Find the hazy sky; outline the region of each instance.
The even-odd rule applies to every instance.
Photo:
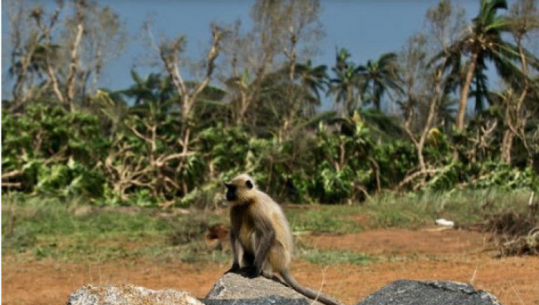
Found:
[[[139,39],[142,23],[150,17],[154,23],[154,32],[173,37],[184,33],[188,42],[187,53],[189,57],[200,58],[208,47],[211,36],[209,26],[210,22],[230,23],[239,18],[247,29],[251,24],[249,13],[253,1],[241,0],[197,0],[184,1],[162,0],[97,0],[101,4],[111,6],[120,16],[125,23],[129,33],[130,42],[124,54],[108,63],[102,74],[100,85],[113,90],[125,88],[132,84],[130,71],[137,63],[142,55],[148,53],[148,47]],[[321,22],[325,30],[325,36],[320,42],[321,55],[314,59],[315,64],[326,64],[330,66],[334,64],[336,46],[348,48],[352,55],[352,60],[359,65],[370,59],[376,59],[382,53],[400,50],[407,38],[421,29],[424,24],[424,17],[428,8],[437,4],[437,0],[335,0],[322,2]],[[9,58],[5,52],[9,50],[8,27],[4,9],[2,23],[3,79],[2,83],[6,85],[6,70],[9,65]],[[468,20],[477,14],[480,0],[462,0],[456,2],[466,9]],[[158,72],[157,68],[152,69],[138,65],[137,69],[143,76],[151,71]],[[53,7],[54,1],[37,1],[49,7]],[[3,88],[2,93],[8,93],[10,88]]]

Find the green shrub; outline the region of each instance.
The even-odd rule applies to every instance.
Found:
[[[102,197],[104,176],[97,168],[106,155],[110,144],[100,128],[100,123],[97,117],[84,112],[76,112],[70,113],[60,107],[49,107],[38,104],[31,104],[24,113],[15,115],[3,112],[2,128],[4,135],[2,139],[2,163],[4,172],[19,171],[20,174],[16,180],[22,184],[22,189],[27,191],[65,196],[76,194],[83,194],[93,197]]]

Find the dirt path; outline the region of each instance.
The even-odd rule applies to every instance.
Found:
[[[309,236],[301,237],[301,239],[306,241],[313,246],[318,248],[350,250],[375,255],[386,255],[396,254],[409,256],[412,255],[420,255],[441,257],[456,256],[469,256],[483,251],[490,247],[487,237],[481,233],[468,231],[448,230],[441,230],[438,228],[427,228],[414,231],[402,229],[378,230],[371,230],[359,233],[347,234],[338,236],[332,235]]]
[[[369,294],[378,290],[383,286],[397,279],[434,280],[449,280],[472,283],[478,288],[492,292],[504,305],[539,305],[539,258],[534,257],[492,258],[488,252],[484,252],[484,236],[478,233],[459,231],[436,231],[379,230],[339,236],[329,235],[301,237],[302,241],[321,248],[347,249],[376,255],[379,261],[362,266],[342,264],[331,265],[326,267],[295,260],[292,271],[299,281],[314,288],[319,288],[323,282],[323,290],[349,304],[354,304]],[[98,264],[70,264],[47,261],[25,262],[15,262],[14,257],[6,257],[2,263],[2,304],[19,305],[63,304],[71,291],[87,283],[106,284],[130,283],[155,289],[172,288],[187,291],[198,297],[203,297],[228,266],[213,264],[197,264],[155,263],[140,261],[116,262],[106,262]]]

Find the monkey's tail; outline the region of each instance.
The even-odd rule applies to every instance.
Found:
[[[324,304],[329,305],[342,305],[344,304],[334,299],[313,290],[305,287],[298,283],[292,275],[286,270],[279,273],[286,283],[290,285],[293,289],[307,297],[313,300],[318,301]]]

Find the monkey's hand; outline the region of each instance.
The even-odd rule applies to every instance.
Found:
[[[238,263],[234,263],[231,268],[227,271],[226,270],[225,274],[230,273],[238,273],[238,272],[240,269],[240,265]]]

